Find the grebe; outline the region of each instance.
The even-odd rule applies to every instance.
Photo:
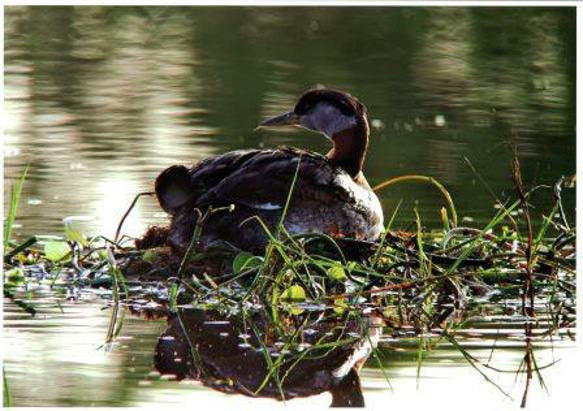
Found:
[[[368,184],[362,171],[369,140],[369,129],[365,106],[348,93],[327,89],[312,89],[303,94],[292,111],[263,121],[258,127],[298,126],[322,133],[332,141],[333,147],[326,156],[294,148],[284,147],[273,150],[238,150],[203,160],[190,169],[180,165],[170,167],[157,176],[155,190],[160,205],[172,218],[167,241],[174,251],[184,252],[190,241],[199,214],[194,209],[203,213],[210,207],[216,208],[234,205],[231,209],[210,214],[204,226],[200,240],[202,248],[218,243],[225,243],[242,250],[258,252],[267,244],[268,236],[256,217],[260,218],[270,230],[274,230],[280,221],[296,171],[298,172],[284,223],[285,229],[292,235],[307,233],[324,233],[332,236],[353,238],[369,241],[377,239],[383,228],[383,213],[379,200]]]

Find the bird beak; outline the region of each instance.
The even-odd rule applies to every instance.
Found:
[[[299,115],[292,111],[287,113],[270,118],[264,121],[257,126],[255,130],[263,127],[280,126],[291,125],[295,125],[299,123]]]

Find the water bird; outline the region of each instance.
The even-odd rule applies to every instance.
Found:
[[[265,120],[257,128],[294,126],[316,131],[331,140],[334,147],[325,155],[294,148],[239,150],[205,159],[189,169],[182,165],[174,165],[163,171],[155,180],[155,190],[160,206],[172,217],[167,241],[174,251],[184,252],[190,242],[198,218],[210,208],[224,210],[208,215],[199,241],[203,248],[218,244],[226,244],[241,250],[259,253],[269,241],[264,225],[273,233],[285,212],[283,227],[292,235],[311,233],[322,233],[338,237],[347,237],[368,241],[378,238],[383,228],[383,213],[378,197],[371,189],[362,171],[369,142],[369,129],[366,107],[349,93],[330,89],[312,89],[302,94],[292,111]]]

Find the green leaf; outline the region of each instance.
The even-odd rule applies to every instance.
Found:
[[[348,308],[348,305],[345,300],[341,299],[336,299],[338,300],[334,300],[334,307],[333,309],[336,314],[340,315],[344,313]]]
[[[44,251],[46,258],[54,262],[60,261],[67,256],[70,252],[69,246],[66,242],[60,241],[50,242],[46,243],[44,247]]]
[[[178,293],[178,285],[173,283],[169,291],[169,307],[171,311],[176,312],[177,299]]]
[[[280,296],[280,300],[290,311],[294,315],[298,315],[306,311],[302,308],[297,308],[296,303],[304,302],[306,299],[306,292],[301,286],[297,285],[293,285],[282,292]]]
[[[253,254],[246,252],[240,252],[233,261],[233,273],[239,273],[246,268],[253,268],[258,267],[262,264],[263,260],[260,256],[254,256]]]
[[[345,281],[347,277],[345,271],[343,267],[339,265],[336,265],[328,269],[327,274],[329,278],[336,281],[341,282]]]
[[[17,280],[24,279],[24,274],[22,268],[16,268],[4,272],[4,276],[6,280],[13,281]]]
[[[3,284],[5,289],[13,288],[21,286],[25,282],[25,277],[22,268],[17,268],[4,272],[4,282]]]
[[[280,296],[280,301],[285,302],[301,302],[305,301],[306,297],[305,290],[301,286],[297,285],[293,285],[282,292]]]

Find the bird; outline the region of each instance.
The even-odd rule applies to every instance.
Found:
[[[370,129],[368,123],[366,106],[346,92],[320,87],[303,92],[292,111],[263,120],[257,128],[265,128],[291,126],[304,128],[322,134],[332,142],[332,149],[325,155],[291,147],[280,147],[276,149],[260,149],[238,150],[204,159],[190,168],[180,165],[169,166],[155,180],[155,193],[161,207],[171,218],[167,241],[173,251],[184,253],[190,244],[194,230],[201,215],[207,213],[198,242],[203,249],[218,244],[253,253],[263,251],[284,216],[282,226],[291,236],[312,233],[370,241],[377,240],[383,230],[383,211],[379,200],[364,177],[363,168],[369,142]]]

